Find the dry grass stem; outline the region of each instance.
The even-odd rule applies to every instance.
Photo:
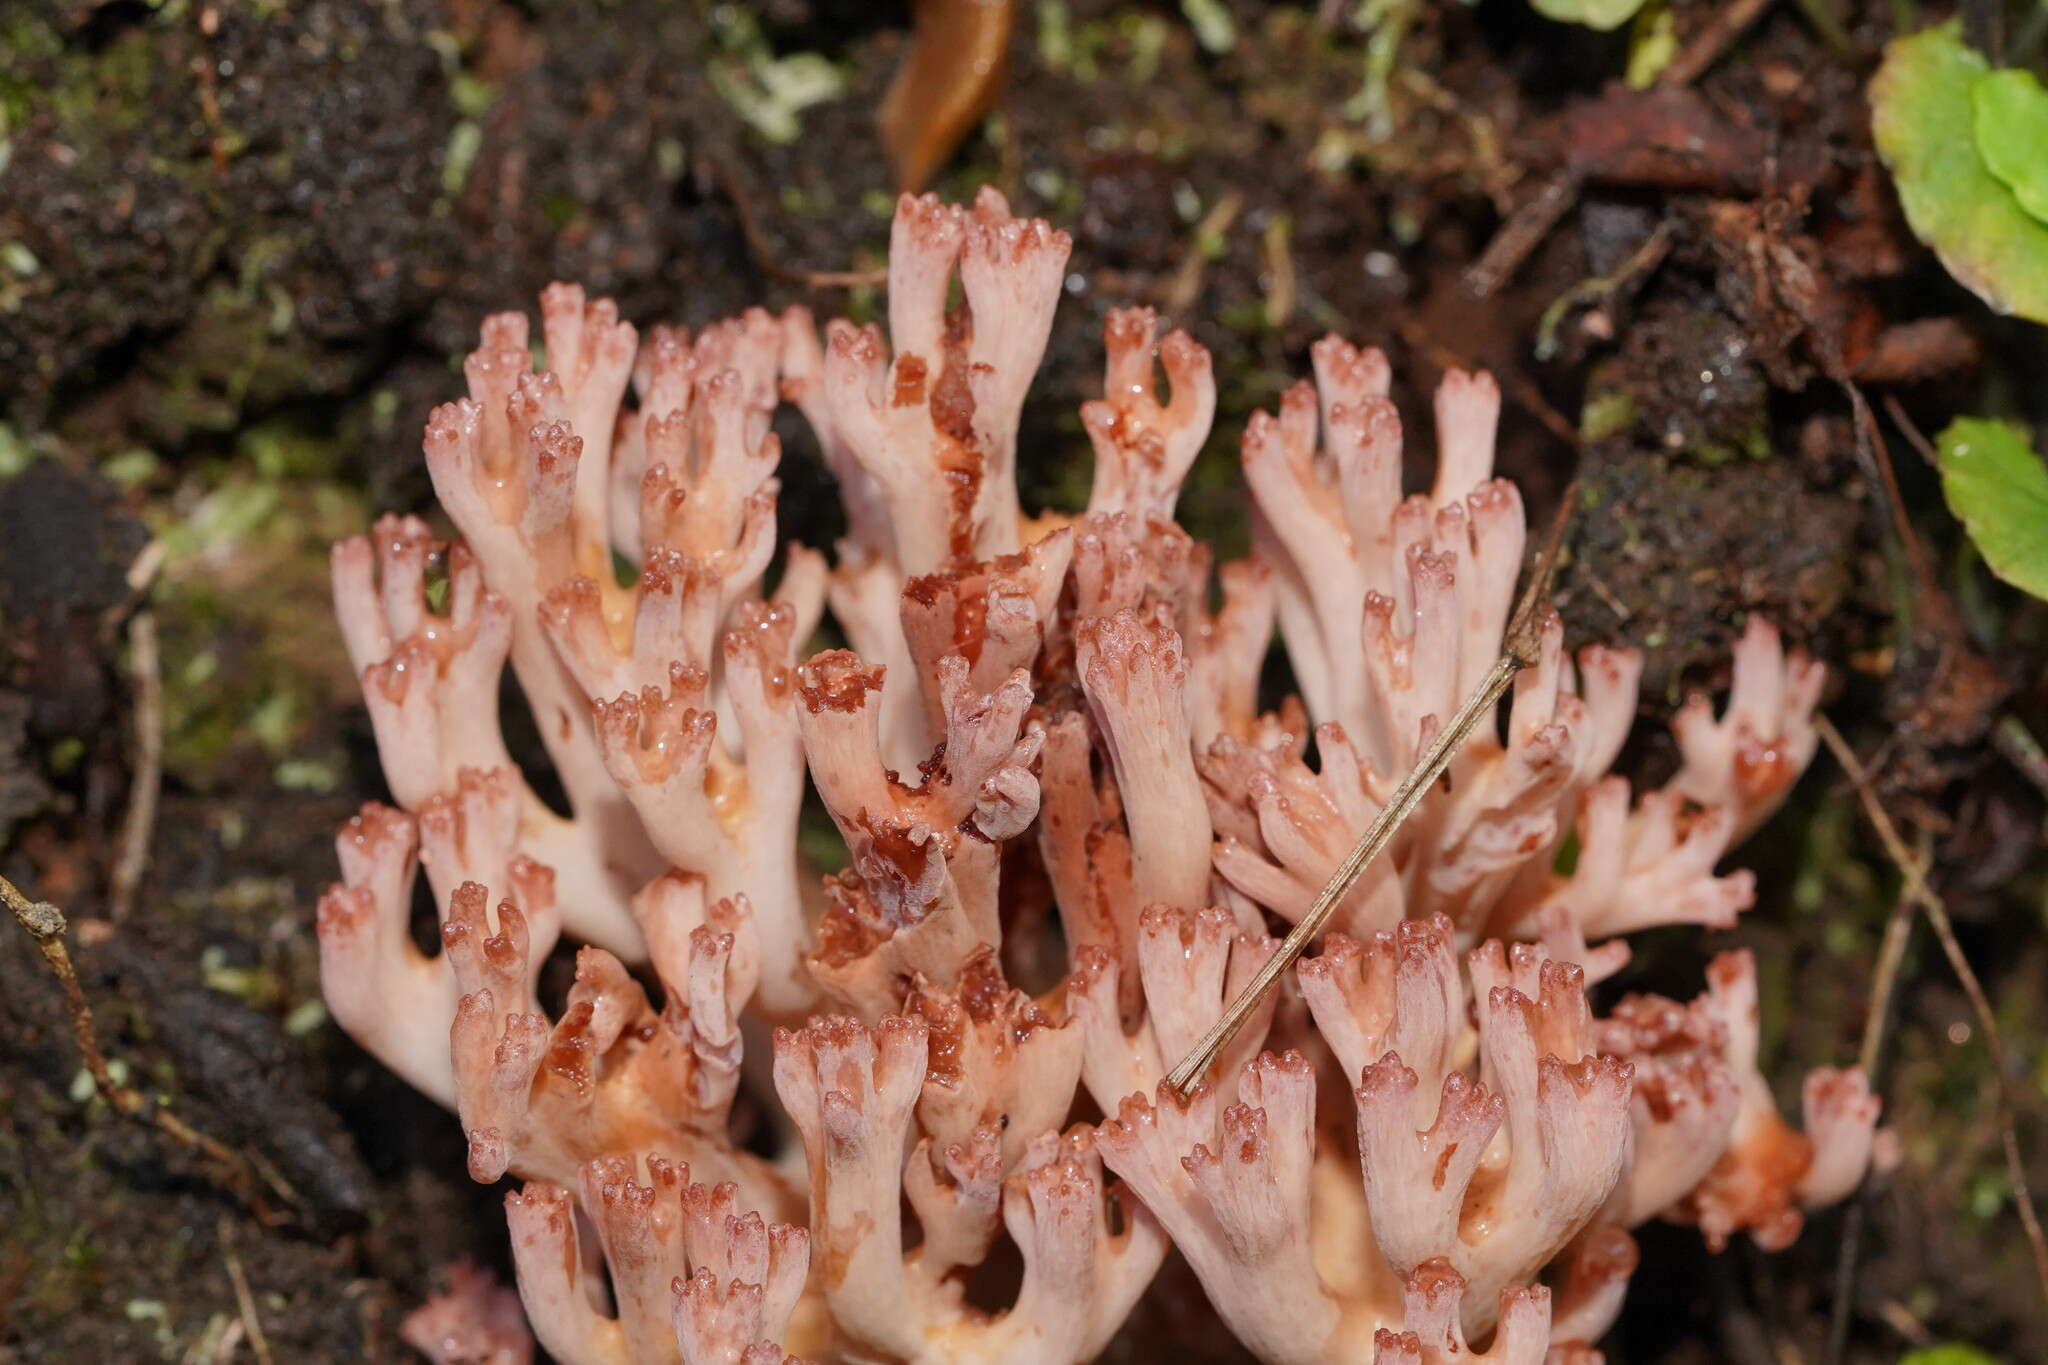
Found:
[[[1904,895],[1924,912],[1971,1006],[1994,1070],[1994,1093],[2008,1178],[2044,1297],[2048,1297],[2048,1244],[2032,1199],[2016,1131],[2016,1107],[2005,1046],[1988,996],[1958,943],[1944,902],[1926,881],[1924,865],[1914,857],[1870,785],[1866,771],[1840,732],[1823,716],[1816,716],[1816,729],[1857,790],[1863,810],[1905,881]]]
[[[158,1131],[178,1145],[201,1155],[215,1168],[220,1181],[246,1203],[260,1223],[272,1227],[287,1220],[270,1202],[264,1187],[287,1204],[296,1202],[296,1193],[275,1173],[264,1171],[244,1154],[195,1128],[167,1106],[151,1103],[139,1090],[115,1080],[100,1042],[92,1010],[86,999],[65,940],[66,918],[54,904],[30,899],[5,877],[0,875],[0,900],[33,940],[56,978],[64,996],[72,1035],[99,1095],[115,1112]]]
[[[126,917],[148,864],[162,784],[163,702],[161,659],[156,623],[150,611],[142,610],[132,618],[127,631],[135,695],[132,771],[129,803],[122,822],[118,858],[110,878],[108,917],[118,922]]]
[[[242,1265],[233,1247],[233,1224],[224,1216],[219,1221],[218,1230],[226,1266],[236,1301],[240,1321],[258,1365],[273,1365],[273,1358],[257,1312],[257,1307]]]
[[[1577,492],[1576,483],[1566,488],[1557,515],[1505,635],[1501,656],[1422,755],[1289,933],[1196,1047],[1167,1075],[1167,1085],[1184,1098],[1191,1093],[1277,981],[1300,958],[1369,865],[1383,851],[1477,726],[1488,719],[1518,672],[1539,660],[1542,613]]]

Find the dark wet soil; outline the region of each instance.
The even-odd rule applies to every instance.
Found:
[[[286,1224],[263,1227],[190,1156],[91,1099],[54,985],[22,935],[0,934],[0,1361],[203,1360],[253,1312],[277,1361],[405,1360],[395,1324],[457,1255],[503,1263],[497,1195],[465,1181],[455,1125],[366,1059],[319,1016],[310,906],[332,873],[331,830],[379,786],[360,709],[325,617],[324,544],[381,510],[425,505],[415,436],[485,312],[524,305],[552,278],[579,279],[638,319],[699,323],[757,301],[870,314],[873,291],[807,288],[806,272],[874,266],[886,244],[889,177],[872,115],[907,40],[908,7],[850,0],[236,3],[21,0],[0,10],[0,869],[68,909],[84,987],[129,1080],[253,1158],[294,1192]],[[1235,434],[1306,369],[1306,345],[1330,328],[1388,348],[1418,446],[1429,439],[1426,396],[1447,365],[1494,367],[1508,397],[1500,461],[1546,518],[1576,477],[1577,520],[1560,590],[1574,637],[1644,646],[1646,718],[1715,683],[1746,612],[1765,611],[1833,667],[1830,713],[1874,764],[1888,804],[1936,853],[1935,873],[2024,1067],[2022,1134],[2037,1184],[2045,1184],[2041,794],[1993,743],[2002,720],[2043,731],[2044,611],[1983,577],[1889,408],[1859,442],[1847,382],[1929,431],[1960,410],[2048,417],[2041,333],[1990,318],[1906,233],[1871,154],[1861,93],[1891,7],[1849,3],[1850,50],[1831,49],[1790,5],[1777,6],[1687,90],[1637,94],[1616,86],[1630,42],[1542,22],[1519,0],[1413,7],[1383,107],[1370,99],[1368,42],[1346,4],[1190,3],[1231,26],[1210,51],[1177,3],[1021,3],[1007,95],[941,173],[949,195],[988,180],[1075,233],[1074,279],[1024,425],[1026,501],[1072,506],[1088,486],[1076,406],[1099,386],[1099,324],[1110,305],[1149,301],[1216,351],[1222,411],[1182,507],[1190,528],[1230,551],[1243,546]],[[1923,943],[1907,958],[1885,1086],[1906,1164],[1868,1200],[1847,1360],[1892,1361],[1913,1344],[1972,1341],[2002,1359],[2048,1359],[2048,1330],[2011,1212],[1982,1050],[1939,955]],[[1760,904],[1739,935],[1762,948],[1775,1075],[1853,1054],[1893,874],[1826,759],[1743,859],[1759,867]],[[1837,1212],[1787,1255],[1705,1254],[1690,1231],[1655,1230],[1609,1358],[1632,1362],[1820,1361],[1836,1293]],[[165,792],[136,906],[114,925],[107,895],[136,755],[130,624],[143,607],[162,630]],[[1115,1357],[1229,1359],[1185,1271],[1169,1270]],[[1557,177],[1576,185],[1569,208],[1485,298],[1467,277],[1506,219]],[[795,427],[784,474],[790,533],[822,545],[835,533],[828,485]],[[821,103],[763,110],[762,64],[802,57],[832,76]],[[1651,936],[1639,952],[1645,981],[1697,965],[1696,938]],[[145,601],[126,576],[152,536],[166,555]],[[1716,5],[1674,0],[1680,40],[1699,35]],[[1895,467],[1911,553],[1874,471]],[[1671,757],[1652,737],[1626,763],[1653,778]]]

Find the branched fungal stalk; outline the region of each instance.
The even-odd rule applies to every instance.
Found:
[[[1567,488],[1557,526],[1504,638],[1502,654],[1427,748],[1279,946],[1201,1040],[1168,1074],[1168,1083],[1185,1099],[1285,972],[1298,961],[1375,858],[1382,853],[1482,720],[1490,718],[1516,673],[1541,661],[1538,607],[1548,587],[1574,490]]]
[[[1804,1133],[1779,1119],[1756,1067],[1756,974],[1746,954],[1723,953],[1692,1002],[1632,995],[1596,1016],[1587,991],[1626,962],[1625,933],[1662,923],[1725,927],[1754,899],[1748,874],[1716,871],[1730,844],[1766,816],[1812,755],[1821,670],[1752,618],[1722,713],[1700,698],[1679,715],[1680,775],[1639,798],[1609,770],[1634,718],[1638,657],[1595,645],[1570,658],[1540,587],[1514,612],[1527,532],[1517,491],[1491,474],[1499,394],[1487,375],[1452,373],[1438,392],[1435,484],[1407,496],[1385,357],[1330,337],[1313,348],[1314,373],[1244,434],[1256,552],[1222,567],[1172,519],[1180,483],[1207,440],[1217,390],[1207,351],[1142,308],[1110,314],[1104,396],[1081,414],[1098,462],[1088,507],[1027,519],[1017,503],[1018,422],[1063,285],[1070,241],[986,190],[967,208],[905,196],[893,230],[886,331],[789,312],[643,336],[571,285],[542,297],[543,370],[519,314],[488,319],[463,399],[433,413],[425,457],[456,540],[396,517],[334,551],[335,600],[397,806],[368,806],[340,835],[343,880],[320,903],[323,980],[334,1016],[381,1059],[458,1113],[477,1180],[517,1179],[506,1205],[523,1307],[541,1344],[562,1362],[1085,1361],[1104,1348],[1173,1245],[1246,1345],[1270,1362],[1592,1362],[1636,1261],[1629,1228],[1657,1216],[1781,1247],[1809,1208],[1853,1189],[1869,1161],[1878,1106],[1854,1070],[1808,1077]],[[791,546],[774,578],[778,401],[801,408],[847,505],[849,533],[831,556]],[[510,664],[570,803],[561,815],[527,789],[500,736],[494,699]],[[796,838],[805,774],[846,847],[839,867],[806,867]],[[1303,697],[1260,713],[1256,679],[1277,625]],[[534,982],[558,935],[582,944],[566,1000],[540,1000]],[[422,954],[407,929],[420,868],[441,915],[441,952]],[[826,609],[852,648],[800,656]],[[1241,998],[1198,1068],[1167,1074]],[[449,1310],[422,1321],[421,1339],[457,1338]]]

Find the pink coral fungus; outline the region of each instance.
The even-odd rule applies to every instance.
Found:
[[[1499,393],[1490,376],[1452,372],[1437,391],[1435,481],[1409,495],[1386,357],[1330,337],[1313,347],[1313,374],[1244,433],[1255,555],[1221,567],[1171,517],[1217,405],[1209,353],[1143,309],[1109,314],[1104,396],[1081,411],[1097,464],[1086,509],[1027,519],[1016,495],[1019,417],[1063,288],[1070,240],[985,190],[968,209],[905,196],[892,235],[886,331],[789,312],[643,336],[571,285],[542,296],[545,370],[534,370],[525,317],[493,316],[466,368],[471,396],[433,412],[424,451],[454,541],[407,517],[335,547],[334,596],[397,808],[367,807],[339,837],[343,876],[318,915],[326,992],[337,1020],[391,1067],[460,1115],[475,1179],[523,1181],[506,1202],[520,1295],[539,1343],[562,1362],[1082,1361],[1100,1352],[1175,1246],[1232,1332],[1268,1362],[1591,1362],[1636,1261],[1629,1228],[1657,1216],[1782,1247],[1810,1208],[1852,1190],[1868,1163],[1878,1106],[1854,1071],[1810,1076],[1803,1134],[1779,1119],[1757,1065],[1757,986],[1746,954],[1722,953],[1693,1002],[1631,995],[1597,1016],[1587,993],[1626,961],[1621,935],[1656,925],[1729,926],[1754,893],[1722,856],[1769,812],[1811,756],[1822,671],[1751,620],[1722,714],[1698,698],[1677,717],[1678,776],[1641,795],[1609,772],[1635,716],[1639,657],[1596,645],[1570,656],[1554,613],[1498,724],[1483,724],[1206,1081],[1184,1100],[1160,1082],[1271,952],[1499,653],[1528,540],[1520,494],[1492,471]],[[777,403],[801,408],[843,495],[849,531],[832,556],[776,545]],[[499,730],[499,674],[509,662],[568,801],[563,815],[527,788]],[[798,836],[806,777],[845,847],[841,866],[811,866]],[[1257,680],[1277,625],[1302,697],[1260,714]],[[566,999],[543,1001],[534,984],[559,934],[581,943]],[[407,929],[420,866],[442,919],[439,955],[422,954]],[[446,1307],[419,1331],[449,1340],[502,1307]],[[798,657],[827,608],[850,647]]]

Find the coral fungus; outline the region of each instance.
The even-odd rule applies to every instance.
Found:
[[[1591,1361],[1636,1259],[1629,1228],[1658,1216],[1776,1248],[1863,1175],[1878,1107],[1855,1071],[1810,1076],[1803,1134],[1779,1119],[1758,1069],[1755,971],[1743,953],[1717,957],[1695,1001],[1629,996],[1596,1016],[1587,993],[1626,961],[1624,934],[1655,925],[1727,926],[1753,901],[1752,879],[1719,866],[1810,759],[1821,670],[1752,619],[1723,712],[1697,699],[1676,720],[1681,772],[1653,793],[1608,774],[1634,717],[1639,657],[1597,645],[1570,657],[1553,613],[1499,723],[1482,725],[1209,1078],[1184,1100],[1160,1081],[1269,954],[1499,653],[1526,547],[1520,494],[1492,471],[1499,393],[1490,376],[1452,372],[1437,393],[1435,482],[1407,495],[1386,357],[1328,337],[1305,380],[1244,433],[1255,555],[1222,567],[1172,519],[1180,482],[1208,438],[1216,388],[1207,351],[1142,308],[1109,315],[1104,396],[1081,413],[1098,462],[1087,508],[1028,519],[1017,498],[1018,420],[1063,287],[1069,238],[985,190],[969,208],[905,196],[894,219],[886,331],[789,312],[643,336],[573,285],[546,291],[538,372],[522,315],[493,316],[466,368],[471,396],[433,412],[424,453],[455,541],[397,517],[334,550],[334,596],[398,809],[369,806],[340,835],[343,880],[320,905],[321,966],[334,1016],[375,1054],[460,1115],[475,1179],[523,1181],[505,1200],[521,1299],[541,1345],[563,1362],[1080,1361],[1100,1352],[1175,1246],[1230,1329],[1265,1361]],[[777,402],[800,407],[845,499],[849,532],[832,557],[776,545]],[[527,789],[498,730],[498,676],[509,661],[567,798],[565,815]],[[797,839],[805,774],[846,847],[843,867],[807,867]],[[1261,714],[1256,681],[1277,627],[1302,696]],[[566,1000],[543,1003],[534,983],[559,934],[582,943]],[[425,956],[407,931],[418,866],[440,911],[442,952]],[[798,655],[827,608],[851,648]]]

